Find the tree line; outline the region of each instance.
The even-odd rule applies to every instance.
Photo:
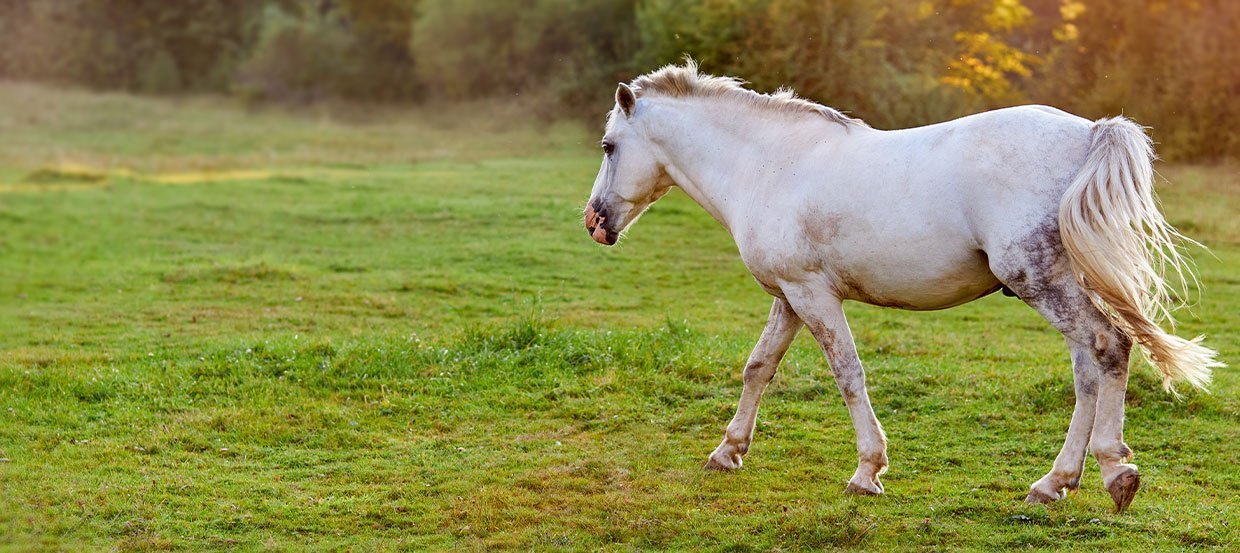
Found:
[[[183,0],[5,0],[0,3],[0,78],[38,80],[145,93],[224,92],[266,100],[300,102],[336,97],[360,101],[419,102],[527,95],[543,99],[548,116],[600,117],[615,83],[691,54],[708,72],[741,76],[761,91],[789,85],[802,95],[846,111],[882,129],[925,124],[988,108],[1030,102],[1047,103],[1091,118],[1124,113],[1151,127],[1163,157],[1170,159],[1240,158],[1240,2],[1225,0]]]

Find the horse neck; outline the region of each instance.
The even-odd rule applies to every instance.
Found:
[[[651,128],[652,139],[661,146],[665,170],[675,183],[726,228],[731,230],[760,190],[770,190],[771,181],[780,179],[780,172],[804,157],[809,148],[824,140],[834,140],[847,134],[845,129],[838,124],[806,114],[772,114],[751,107],[704,101],[693,102],[681,101],[658,110],[656,128]]]

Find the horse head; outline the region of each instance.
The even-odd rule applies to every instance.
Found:
[[[669,191],[673,183],[658,160],[654,146],[642,130],[642,110],[634,90],[621,82],[616,91],[616,104],[609,117],[607,128],[601,143],[604,157],[584,213],[584,223],[587,231],[595,241],[605,245],[614,245],[623,231],[636,220],[646,208]]]

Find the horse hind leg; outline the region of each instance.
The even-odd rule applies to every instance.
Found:
[[[1123,333],[1117,331],[1109,335],[1099,334],[1095,343],[1095,351],[1100,363],[1101,380],[1091,449],[1102,471],[1104,485],[1115,504],[1118,513],[1126,510],[1139,488],[1140,480],[1137,466],[1129,463],[1134,452],[1123,442],[1123,430],[1125,401],[1128,378],[1129,357],[1132,347],[1132,340]]]
[[[1033,242],[1027,249],[999,256],[991,269],[1006,287],[1037,311],[1063,334],[1071,352],[1076,402],[1064,444],[1050,472],[1033,484],[1026,499],[1029,503],[1048,503],[1065,497],[1064,490],[1075,490],[1079,485],[1087,452],[1091,450],[1102,468],[1104,483],[1120,511],[1126,508],[1139,487],[1136,466],[1127,463],[1132,451],[1122,442],[1124,399],[1126,390],[1131,339],[1111,323],[1106,315],[1097,308],[1076,281],[1055,233],[1044,233],[1045,240]]]
[[[1049,503],[1066,497],[1065,491],[1074,491],[1079,488],[1086,454],[1095,420],[1099,374],[1089,348],[1067,339],[1072,359],[1075,396],[1075,405],[1064,443],[1050,471],[1032,485],[1026,499],[1027,503]]]

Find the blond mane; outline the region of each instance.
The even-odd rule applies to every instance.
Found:
[[[716,76],[701,73],[696,62],[687,57],[683,66],[670,64],[634,79],[630,84],[637,97],[650,96],[660,96],[674,98],[684,98],[689,97],[734,99],[747,105],[784,113],[805,113],[818,115],[846,127],[856,126],[869,127],[864,121],[850,117],[832,108],[798,97],[791,89],[781,88],[771,95],[744,88],[745,82],[737,78]]]

